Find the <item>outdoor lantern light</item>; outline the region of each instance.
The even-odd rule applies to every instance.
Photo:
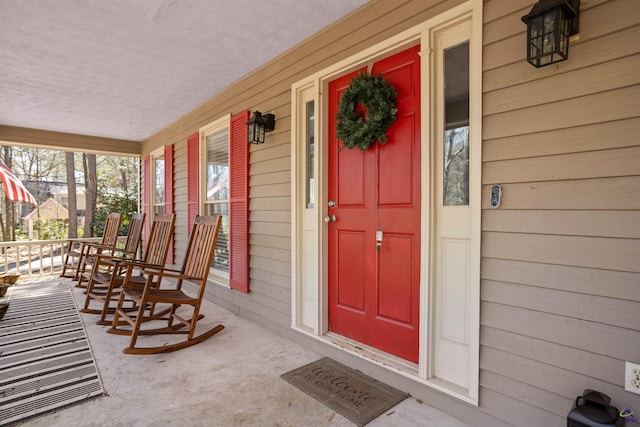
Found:
[[[261,144],[265,142],[265,133],[268,132],[273,131],[275,127],[275,114],[263,114],[258,111],[255,111],[247,123],[248,129],[248,143]]]
[[[527,61],[536,67],[541,67],[568,59],[569,40],[570,36],[578,33],[580,0],[539,0],[533,7],[529,13],[521,18],[523,22],[527,24]]]

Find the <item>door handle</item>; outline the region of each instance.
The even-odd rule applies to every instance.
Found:
[[[333,215],[328,215],[324,217],[324,222],[327,223],[336,222],[336,216],[332,214]]]

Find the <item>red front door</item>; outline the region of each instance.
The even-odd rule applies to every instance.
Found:
[[[335,116],[341,95],[346,89],[355,73],[337,79],[329,83],[329,182],[328,199],[335,202],[335,207],[329,207],[329,215],[336,215],[336,221],[329,224],[329,329],[336,333],[408,360],[417,363],[419,342],[420,226],[421,175],[420,160],[420,104],[419,45],[375,63],[371,70],[372,74],[382,74],[386,81],[397,90],[396,104],[398,109],[397,120],[388,130],[388,141],[384,146],[374,142],[364,153],[356,148],[339,150],[342,144],[335,136]],[[376,234],[382,236],[381,246],[377,246]]]

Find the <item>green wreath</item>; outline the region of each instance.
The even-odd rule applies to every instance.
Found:
[[[381,75],[372,75],[368,73],[360,72],[357,76],[352,79],[348,88],[342,95],[336,116],[336,136],[341,140],[343,145],[340,150],[346,148],[351,149],[356,147],[364,152],[375,140],[382,144],[387,142],[386,130],[396,121],[397,109],[395,105],[396,89],[388,85]],[[356,109],[360,103],[367,109],[366,117]]]

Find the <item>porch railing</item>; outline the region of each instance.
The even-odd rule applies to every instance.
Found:
[[[64,239],[58,240],[39,240],[0,242],[0,273],[18,273],[24,278],[42,277],[60,274],[68,246],[68,240]],[[101,238],[86,239],[86,240],[99,242]],[[123,241],[126,237],[122,236],[119,240]]]

